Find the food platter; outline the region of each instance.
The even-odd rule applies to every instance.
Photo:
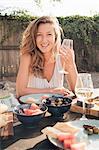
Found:
[[[87,150],[99,150],[99,141],[97,140],[92,142],[88,145],[87,146]],[[60,149],[64,149],[63,146],[63,144],[56,139],[49,137],[48,136],[49,141],[57,147],[62,148]]]
[[[91,120],[79,120],[68,122],[68,124],[73,125],[75,127],[77,127],[83,129],[83,125],[86,125],[84,124],[95,126],[99,128],[99,121],[97,120],[91,119],[93,120],[89,119]],[[88,139],[90,144],[88,146],[88,150],[91,149],[89,150],[94,150],[94,146],[96,143],[99,148],[99,134],[91,134],[93,135],[88,135]],[[49,141],[56,146],[63,149],[63,144],[56,139],[48,136]],[[81,136],[81,134],[78,135]]]
[[[53,94],[45,93],[41,94],[31,94],[20,97],[19,100],[23,103],[27,103],[27,99],[32,98],[33,98],[35,103],[40,104],[41,102],[42,96],[48,96],[49,97],[53,95]],[[56,96],[59,96],[59,94],[54,94]]]
[[[94,106],[92,107],[87,107],[86,106],[85,112],[86,114],[92,116],[99,117],[99,88],[97,88],[93,90],[93,98],[92,96],[93,102],[91,103],[89,102],[89,106],[90,106],[90,104]],[[83,113],[83,106],[82,108],[79,104],[78,106],[78,103],[74,103],[71,107],[70,111],[72,112]]]

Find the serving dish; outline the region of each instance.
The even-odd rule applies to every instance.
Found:
[[[51,113],[54,117],[58,117],[62,118],[64,114],[65,113],[69,111],[72,103],[72,99],[68,97],[61,96],[57,96],[53,95],[54,96],[51,96],[45,100],[45,104],[48,108],[49,113]]]
[[[33,98],[35,103],[40,104],[42,103],[42,98],[43,96],[48,97],[52,96],[53,94],[45,93],[41,94],[30,94],[22,96],[19,98],[19,101],[23,103],[29,103],[26,101],[30,98]],[[60,94],[54,94],[54,95],[58,96]]]
[[[83,125],[85,125],[85,124],[94,126],[99,127],[99,120],[91,119],[87,120],[79,120],[68,122],[68,124],[73,125],[75,127],[77,127],[81,129],[82,130],[83,129]],[[87,150],[94,150],[95,149],[96,150],[94,146],[96,141],[97,146],[99,146],[99,134],[91,134],[93,135],[88,135],[88,139],[89,143],[87,147]],[[56,146],[63,149],[63,144],[56,139],[49,136],[48,137],[49,141]],[[81,134],[78,134],[78,138],[81,138]],[[84,131],[83,131],[84,133],[86,132]],[[91,148],[91,149],[88,148],[92,147]]]
[[[48,109],[45,105],[41,104],[40,105],[32,104],[33,105],[29,104],[19,104],[21,105],[17,105],[16,108],[15,106],[13,112],[17,117],[20,122],[26,127],[32,127],[37,126],[37,125],[41,120],[42,119],[44,118],[45,114],[46,113]]]

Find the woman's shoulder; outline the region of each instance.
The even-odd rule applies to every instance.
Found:
[[[31,55],[29,54],[22,54],[24,55],[20,55],[20,59],[23,60],[31,61]]]
[[[24,54],[20,56],[20,63],[24,65],[30,65],[31,63],[31,55],[29,54]]]

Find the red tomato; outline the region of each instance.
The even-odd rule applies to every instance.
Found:
[[[34,109],[39,109],[39,106],[34,103],[32,103],[30,109],[36,110]]]

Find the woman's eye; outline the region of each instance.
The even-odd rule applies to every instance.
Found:
[[[48,35],[51,36],[49,35],[53,35],[49,33]]]
[[[37,34],[37,38],[39,36],[41,36],[41,34]]]

